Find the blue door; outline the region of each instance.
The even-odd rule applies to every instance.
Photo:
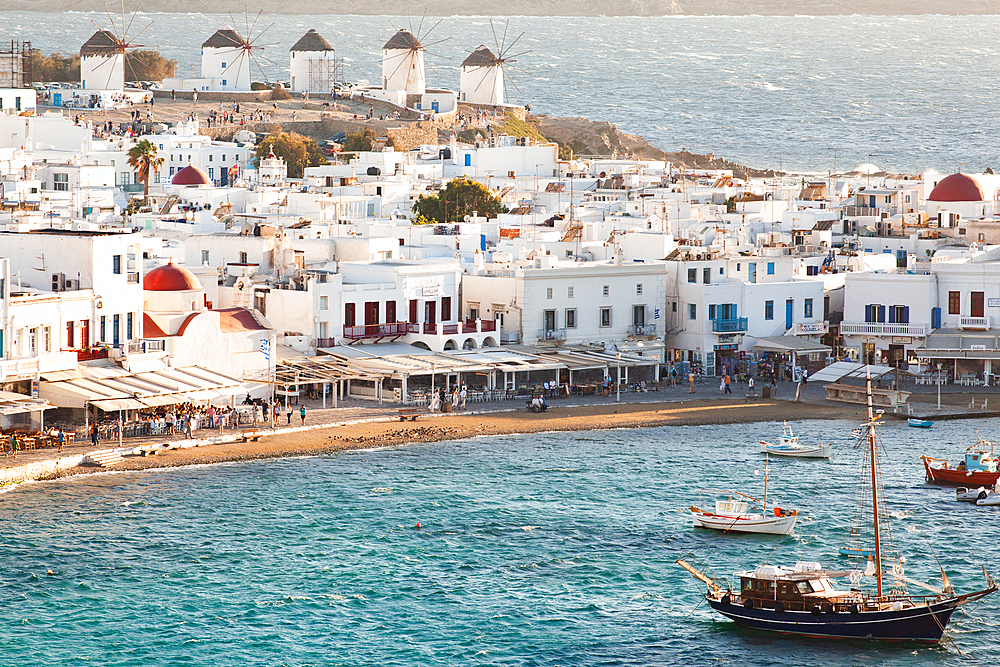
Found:
[[[464,166],[469,167],[471,166],[471,153],[466,153],[464,156]]]
[[[62,94],[60,93],[54,93],[53,96],[53,104],[58,107],[62,106]]]
[[[432,101],[432,109],[434,113],[438,113],[439,111],[439,102],[435,101]]]
[[[748,266],[748,283],[756,283],[756,262],[751,262]]]
[[[786,311],[785,318],[786,324],[785,323],[786,329],[792,328],[793,314],[793,299],[787,299],[786,302]]]

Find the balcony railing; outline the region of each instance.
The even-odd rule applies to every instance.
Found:
[[[919,324],[880,323],[858,322],[841,322],[840,327],[840,334],[847,336],[912,336],[923,337],[927,335],[927,325]]]
[[[497,324],[495,320],[481,320],[481,331],[486,332],[492,332],[497,330]]]
[[[402,336],[409,332],[416,330],[419,325],[403,322],[361,325],[344,325],[344,337],[348,339],[355,340],[393,336]],[[325,347],[329,345],[324,345],[320,347]]]
[[[336,346],[336,338],[317,338],[316,343],[316,348],[332,347]]]
[[[712,331],[716,333],[746,332],[748,328],[748,318],[735,318],[733,319],[718,319],[712,320]]]
[[[538,330],[538,339],[548,341],[562,341],[566,340],[566,329],[543,329]]]
[[[95,347],[79,350],[77,352],[77,360],[80,362],[108,358],[110,349],[102,347]]]
[[[130,284],[139,284],[139,272],[127,272],[127,282]]]
[[[646,336],[655,335],[657,328],[656,324],[644,324],[640,325],[632,325],[628,327],[628,331],[629,335],[638,336]]]
[[[989,330],[991,327],[990,317],[960,317],[960,329],[985,330]]]
[[[4,360],[0,361],[0,379],[8,379],[20,376],[35,375],[39,372],[39,359],[36,357],[12,360]]]

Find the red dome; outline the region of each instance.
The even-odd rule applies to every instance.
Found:
[[[928,198],[929,201],[946,202],[977,202],[986,201],[982,187],[974,177],[961,173],[957,173],[948,176],[941,180],[933,189]]]
[[[181,169],[171,178],[171,185],[189,186],[211,185],[211,182],[205,172],[193,166],[189,165]]]
[[[178,291],[199,290],[204,289],[195,275],[184,267],[175,266],[170,261],[167,265],[158,267],[147,273],[143,280],[143,289],[149,291]]]

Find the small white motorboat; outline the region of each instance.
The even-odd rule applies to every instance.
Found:
[[[986,492],[985,490],[978,494],[978,496],[975,502],[977,506],[993,506],[1000,505],[1000,494],[995,491]]]
[[[988,493],[985,487],[981,486],[977,488],[958,487],[956,490],[956,500],[960,502],[965,502],[974,503],[981,497],[986,497]]]
[[[784,422],[782,435],[777,443],[773,443],[760,439],[761,453],[787,457],[812,458],[830,458],[832,451],[832,444],[810,445],[803,445],[798,442],[798,436],[794,435],[790,425]]]
[[[797,518],[797,511],[774,507],[768,512],[767,505],[767,490],[768,468],[765,466],[764,483],[764,500],[762,501],[742,493],[729,491],[710,489],[702,492],[714,495],[714,512],[691,506],[690,508],[695,528],[705,528],[729,532],[756,533],[785,535],[793,531]]]

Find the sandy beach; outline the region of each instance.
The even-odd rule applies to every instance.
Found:
[[[536,414],[523,410],[498,412],[421,415],[417,421],[380,421],[319,427],[302,432],[266,435],[258,441],[225,443],[196,447],[160,450],[155,456],[130,456],[112,467],[116,470],[138,470],[267,458],[321,454],[333,452],[476,437],[560,431],[574,431],[648,427],[669,425],[684,426],[731,423],[747,423],[788,419],[824,419],[855,418],[861,415],[860,406],[829,406],[764,399],[752,402],[693,399],[695,400],[560,407],[551,407],[546,413]],[[107,471],[106,467],[83,466],[63,469],[49,478]]]

